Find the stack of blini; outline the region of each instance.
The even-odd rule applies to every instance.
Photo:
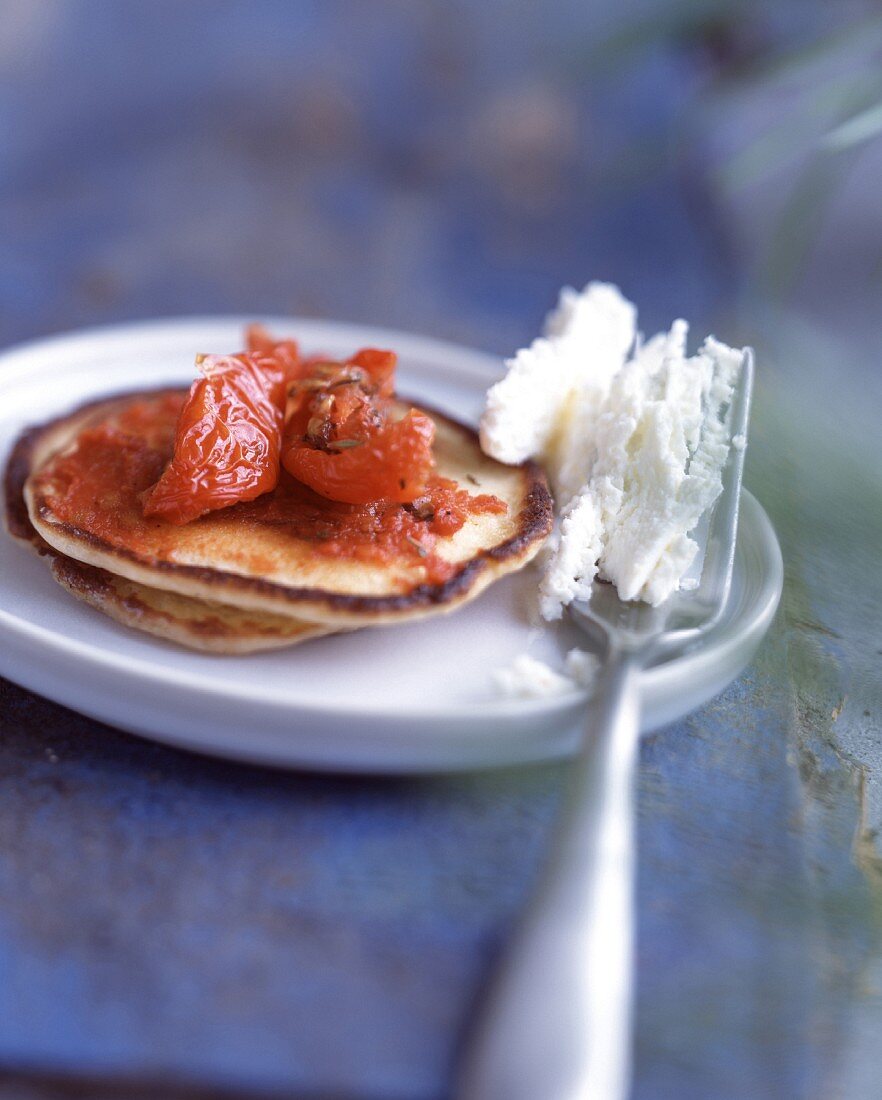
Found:
[[[442,581],[427,579],[425,563],[413,553],[382,561],[340,550],[329,557],[273,504],[277,489],[250,503],[234,504],[179,526],[142,515],[143,497],[157,470],[140,472],[137,463],[114,484],[99,452],[94,459],[94,493],[86,483],[72,499],[64,462],[99,431],[124,427],[130,434],[141,409],[181,409],[188,394],[183,389],[145,391],[97,400],[21,434],[11,453],[5,475],[6,521],[10,535],[45,557],[55,580],[77,598],[125,626],[204,652],[238,654],[292,645],[320,635],[367,626],[391,625],[452,610],[473,599],[498,577],[520,568],[536,554],[552,527],[552,506],[544,475],[536,465],[506,466],[484,455],[473,431],[440,414],[428,412],[436,427],[433,448],[436,473],[473,493],[491,494],[505,504],[505,511],[471,515],[458,532],[437,537],[432,553],[451,565]],[[164,443],[169,460],[173,441]]]

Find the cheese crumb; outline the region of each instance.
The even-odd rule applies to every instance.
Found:
[[[566,653],[564,665],[565,672],[578,686],[587,689],[592,687],[600,666],[599,658],[595,654],[575,648]]]
[[[508,362],[510,372],[489,391],[480,433],[484,450],[509,464],[536,457],[546,465],[558,505],[559,523],[546,555],[546,571],[540,587],[540,609],[547,620],[559,618],[566,603],[589,595],[595,575],[614,582],[622,599],[660,604],[677,588],[699,549],[689,533],[722,490],[721,473],[730,449],[729,407],[745,354],[709,337],[694,357],[686,356],[687,323],[677,319],[669,330],[643,342],[636,330],[636,310],[614,286],[591,282],[581,294],[567,287],[546,322],[545,335]],[[741,435],[730,444],[742,450],[747,442]]]
[[[505,668],[495,670],[492,675],[498,691],[503,697],[514,699],[539,699],[565,695],[591,687],[599,667],[599,661],[596,655],[573,648],[565,657],[563,673],[555,671],[547,664],[527,654],[520,654]]]
[[[570,678],[555,671],[547,664],[527,654],[521,654],[514,659],[508,667],[494,670],[492,676],[499,693],[507,698],[530,699],[544,698],[567,694],[575,689],[575,685]]]

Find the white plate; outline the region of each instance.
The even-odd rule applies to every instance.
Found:
[[[537,631],[529,617],[537,576],[531,568],[498,583],[462,610],[424,622],[319,639],[293,649],[235,658],[199,655],[130,631],[75,600],[52,581],[46,564],[5,536],[0,538],[0,674],[68,707],[131,732],[196,751],[279,766],[392,773],[459,769],[524,762],[565,755],[574,746],[586,704],[580,693],[549,700],[513,702],[495,698],[490,673],[526,650],[555,664],[579,639],[568,626]],[[43,420],[96,395],[192,378],[194,353],[229,350],[240,345],[244,318],[207,318],[154,322],[85,331],[19,347],[0,357],[0,451],[3,457],[22,425]],[[774,531],[759,504],[745,493],[733,591],[723,623],[701,649],[643,673],[643,726],[646,731],[676,719],[716,694],[744,668],[774,615],[782,587],[782,561]],[[362,345],[387,346],[399,351],[401,390],[465,419],[476,419],[485,389],[502,365],[493,357],[435,341],[383,330],[289,318],[266,318],[273,331],[297,337],[305,349],[343,355]]]

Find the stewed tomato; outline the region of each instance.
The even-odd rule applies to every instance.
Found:
[[[146,517],[159,517],[175,525],[185,524],[211,511],[254,498],[273,489],[278,481],[282,429],[286,400],[287,372],[294,369],[296,350],[287,347],[279,354],[273,347],[258,346],[249,352],[227,356],[205,355],[196,360],[203,377],[194,383],[178,419],[173,457],[157,483],[144,495],[143,508]],[[249,334],[249,344],[261,341]]]
[[[413,501],[424,491],[433,467],[432,449],[435,427],[430,417],[411,409],[403,419],[392,422],[365,438],[330,440],[327,449],[320,449],[303,442],[302,438],[288,439],[281,458],[285,467],[294,477],[328,499],[353,504],[362,504],[382,500],[404,503]]]
[[[275,341],[262,327],[253,324],[246,332],[247,351],[231,356],[201,356],[197,361],[202,377],[193,384],[178,419],[172,457],[158,481],[143,493],[143,514],[179,525],[235,503],[251,501],[277,487],[282,465],[294,479],[329,501],[347,505],[385,504],[428,507],[424,499],[430,487],[437,497],[432,448],[436,428],[430,416],[415,409],[405,410],[394,401],[396,354],[366,347],[342,362],[320,357],[302,358],[293,340]],[[437,509],[439,517],[454,515],[451,508]]]
[[[255,323],[246,328],[246,345],[247,351],[263,360],[272,359],[283,372],[286,382],[291,382],[296,378],[303,362],[296,341],[290,339],[275,340],[263,326]]]
[[[434,467],[432,449],[435,427],[429,416],[412,409],[396,420],[392,399],[396,356],[391,352],[365,348],[346,362],[317,362],[292,386],[293,407],[286,426],[282,448],[282,465],[294,477],[328,499],[351,504],[364,504],[380,500],[409,504],[424,492]]]

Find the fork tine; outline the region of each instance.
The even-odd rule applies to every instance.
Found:
[[[741,487],[746,450],[744,445],[737,447],[733,442],[728,463],[722,473],[722,491],[711,516],[700,582],[695,598],[707,608],[710,618],[705,627],[710,626],[722,613],[729,595],[733,573]],[[732,403],[730,416],[732,440],[746,440],[753,386],[754,360],[752,348],[745,348],[742,366]]]
[[[707,520],[703,556],[698,586],[694,591],[682,590],[656,609],[637,601],[621,602],[613,585],[595,581],[589,599],[573,601],[568,608],[569,615],[607,649],[618,635],[648,640],[652,635],[656,653],[670,651],[706,632],[720,620],[728,600],[733,574],[741,487],[746,447],[731,445],[729,458],[721,474],[721,492]],[[729,415],[730,440],[740,437],[746,442],[753,385],[754,363],[752,348],[743,352],[741,369],[734,389]]]

